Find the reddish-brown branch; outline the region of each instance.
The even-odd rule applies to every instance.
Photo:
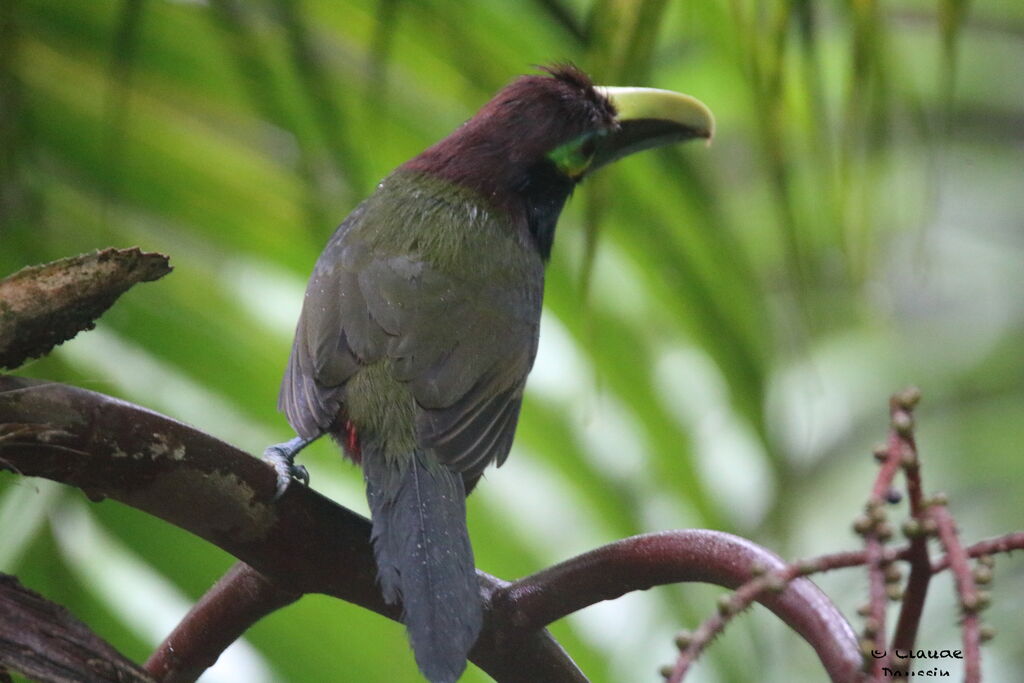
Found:
[[[978,558],[988,555],[993,555],[1020,550],[1024,550],[1024,532],[1014,532],[996,538],[983,541],[973,544],[965,549],[966,554],[971,558]],[[950,555],[947,554],[932,564],[932,573],[938,573],[950,567]]]
[[[899,451],[905,477],[911,518],[916,522],[919,528],[923,525],[926,513],[920,469],[915,439],[912,431],[909,427],[912,423],[912,409],[919,399],[919,392],[912,388],[890,398],[890,412],[893,425],[889,437],[889,448]],[[932,574],[926,534],[920,532],[911,538],[908,558],[910,570],[890,651],[903,650],[913,650]],[[890,657],[890,667],[899,668],[905,667],[907,661]]]
[[[866,508],[866,515],[862,531],[865,542],[866,565],[868,574],[868,616],[865,626],[865,638],[872,640],[872,649],[883,653],[886,648],[886,611],[887,599],[883,537],[887,535],[882,533],[883,525],[887,526],[885,508],[895,475],[901,465],[901,454],[898,442],[890,438],[886,454],[875,480]],[[876,679],[881,677],[884,660],[876,658],[865,658],[865,663],[870,667],[872,676]]]
[[[721,633],[732,618],[746,609],[767,591],[778,592],[798,577],[840,569],[866,565],[868,561],[868,551],[862,550],[835,553],[798,561],[787,565],[783,569],[764,573],[755,577],[738,588],[720,607],[718,612],[707,620],[680,645],[682,651],[667,679],[667,683],[680,683],[692,665],[716,636]],[[905,554],[909,548],[899,550],[883,549],[883,562],[891,562],[901,558],[901,553]],[[867,676],[860,671],[856,671],[854,681]]]
[[[797,561],[793,565],[805,568],[805,575],[865,565],[868,559],[865,550],[839,552]],[[1008,553],[1018,550],[1024,550],[1024,532],[1015,532],[973,544],[963,549],[969,558],[975,559],[986,556]],[[909,561],[912,546],[906,545],[896,548],[884,548],[882,562]],[[949,555],[944,555],[931,564],[932,575],[937,574],[949,568]]]
[[[869,581],[869,611],[870,627],[865,627],[865,635],[873,641],[873,649],[881,652],[885,650],[886,630],[885,626],[886,618],[886,603],[887,599],[883,561],[883,545],[876,535],[867,535],[865,552]],[[871,659],[870,663],[873,676],[877,678],[881,675],[882,661],[878,659]]]
[[[916,463],[916,450],[912,437],[913,423],[912,409],[920,397],[919,391],[911,388],[890,397],[890,429],[885,448],[875,454],[881,457],[881,464],[867,503],[865,515],[857,525],[865,540],[869,586],[869,595],[864,633],[864,637],[871,641],[871,651],[887,652],[886,606],[889,597],[887,571],[889,563],[885,560],[884,543],[892,536],[892,526],[887,520],[886,505],[890,500],[895,475],[901,468],[914,470],[908,476],[908,487],[912,475],[913,481],[909,497],[912,510],[921,508],[921,489]],[[930,574],[921,575],[920,571],[928,569],[927,546],[912,543],[910,553],[913,565],[918,568],[914,584],[914,599],[924,599]],[[922,604],[913,604],[909,610],[901,614],[901,622],[897,629],[900,641],[913,643]],[[875,678],[879,678],[887,661],[882,658],[866,657],[865,661]]]
[[[779,571],[775,571],[749,581],[741,586],[730,596],[719,602],[719,608],[716,614],[704,621],[694,633],[677,640],[681,650],[674,667],[667,679],[667,683],[680,683],[692,665],[717,635],[721,633],[734,616],[745,610],[756,600],[770,590],[776,589],[780,590],[787,586],[801,573],[795,565],[790,565]],[[860,677],[860,672],[854,669],[852,677]]]
[[[980,632],[980,622],[979,611],[985,606],[976,586],[967,555],[958,538],[954,520],[945,505],[933,505],[928,512],[929,516],[936,524],[938,537],[945,548],[950,568],[953,573],[963,615],[961,624],[964,644],[965,683],[979,683],[981,679]]]
[[[873,680],[881,679],[883,662],[900,669],[893,657],[887,663],[880,657],[867,657],[866,651],[885,653],[885,606],[899,575],[891,572],[893,562],[898,559],[910,561],[912,570],[891,652],[913,649],[930,579],[941,564],[933,568],[928,553],[926,532],[929,526],[937,528],[947,549],[948,560],[957,576],[957,583],[964,609],[965,651],[972,653],[968,666],[969,680],[975,680],[980,674],[980,627],[976,612],[983,607],[983,599],[976,590],[966,560],[973,553],[986,553],[994,549],[1007,550],[1024,540],[1012,535],[980,544],[965,551],[959,544],[952,519],[945,507],[925,502],[913,429],[912,411],[921,396],[916,389],[908,389],[890,398],[891,427],[886,445],[875,453],[881,461],[880,470],[874,482],[864,515],[857,520],[854,527],[866,538],[863,552],[843,553],[791,564],[750,580],[720,602],[718,613],[705,621],[696,631],[679,640],[680,654],[674,667],[665,674],[669,683],[680,683],[691,665],[703,650],[736,614],[744,610],[759,596],[770,590],[780,590],[797,577],[845,566],[866,565],[869,575],[869,600],[865,627],[864,668],[870,668]],[[898,501],[891,484],[901,466],[906,477],[913,532],[909,547],[896,550],[885,548],[884,543],[893,534],[885,510],[886,503]]]
[[[761,591],[776,589],[797,576],[865,565],[867,561],[866,550],[833,553],[795,562],[785,568],[783,576],[769,575],[754,578],[736,590],[741,594],[730,614],[737,613],[756,600]],[[219,650],[207,642],[181,642],[175,634],[193,629],[187,618],[164,644],[161,651],[171,646],[181,659],[201,661],[217,655]],[[558,582],[552,583],[536,575],[497,590],[492,609],[501,609],[501,603],[509,600],[508,593],[534,595],[561,591]],[[975,558],[1024,548],[1024,533],[1016,533],[978,543],[966,549],[968,556]],[[502,622],[529,624],[547,623],[559,617],[557,603],[544,607],[543,611],[534,609],[530,600],[520,602],[515,614],[500,618]],[[909,545],[898,548],[884,548],[882,560],[887,563],[909,559],[911,549]],[[657,536],[673,535],[680,543],[697,542],[699,536],[716,532],[682,531],[661,533]],[[248,625],[235,614],[228,611],[221,616],[227,624],[216,628],[245,630]],[[591,600],[614,599],[617,589],[604,594],[599,590],[592,595]],[[500,639],[514,637],[514,633],[503,632],[500,628],[492,632],[491,637]],[[936,574],[949,566],[941,558],[932,569]],[[202,648],[204,652],[186,655],[192,647]],[[690,657],[694,659],[701,654],[700,650],[691,652]],[[570,609],[570,604],[562,602],[561,611]],[[651,540],[653,536],[627,540]],[[194,611],[201,614],[202,610],[198,604]],[[565,582],[572,583],[570,571]],[[699,639],[696,634],[691,643],[696,644]],[[644,543],[637,543],[632,547],[640,548]],[[717,620],[718,614],[707,621]],[[151,658],[148,668],[153,671]],[[628,551],[623,559],[628,562]],[[715,634],[709,633],[708,642]],[[611,550],[606,548],[594,552]],[[726,618],[720,626],[728,622]],[[668,557],[667,562],[675,561]]]
[[[765,591],[778,590],[796,577],[866,565],[868,561],[867,550],[834,553],[797,561],[786,566],[783,570],[767,573],[752,579],[738,588],[728,601],[724,608],[701,624],[696,631],[689,635],[677,661],[668,676],[667,683],[679,683],[702,652],[725,627],[732,618],[750,606]],[[1024,549],[1024,532],[1017,532],[974,544],[963,550],[969,558],[977,558]],[[910,561],[914,551],[911,544],[900,548],[883,548],[882,562]],[[949,568],[949,556],[945,555],[927,568],[930,574],[936,574]],[[913,649],[900,646],[900,650]]]
[[[507,622],[530,627],[542,626],[595,602],[616,598],[632,590],[641,590],[662,584],[697,581],[735,588],[750,580],[757,568],[772,571],[785,571],[786,565],[777,555],[747,540],[720,532],[701,530],[676,530],[624,539],[569,560],[499,590],[494,599],[495,610],[508,615]],[[858,679],[861,662],[855,636],[846,620],[821,591],[808,580],[799,578],[779,592],[756,596],[760,601],[803,637],[815,650],[833,681],[853,681]]]
[[[238,562],[193,607],[188,614],[146,662],[145,668],[155,679],[164,683],[185,683],[196,680],[205,670],[214,664],[221,654],[251,626],[265,616],[296,601],[302,594],[281,587],[243,562]]]

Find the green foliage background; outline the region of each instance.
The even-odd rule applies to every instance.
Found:
[[[331,230],[387,171],[450,131],[513,76],[552,61],[574,60],[603,83],[671,88],[695,94],[717,113],[715,144],[649,152],[604,171],[581,188],[561,222],[549,278],[541,347],[512,458],[471,497],[470,525],[480,567],[510,579],[625,535],[672,527],[712,527],[739,533],[791,557],[857,547],[848,525],[867,495],[874,470],[869,448],[885,434],[887,395],[910,382],[923,388],[919,438],[927,488],[948,490],[966,540],[1022,529],[1024,399],[1024,6],[1017,0],[833,0],[559,0],[456,2],[449,0],[5,0],[0,12],[0,272],[106,246],[138,246],[171,255],[175,273],[130,292],[89,332],[20,371],[114,394],[184,420],[254,453],[291,435],[274,402],[306,276]],[[77,491],[0,474],[0,568],[68,607],[130,656],[141,660],[228,565],[232,558],[181,531],[110,502],[88,505]],[[263,621],[205,681],[417,681],[400,626],[334,600],[313,596]],[[665,588],[588,609],[553,628],[593,681],[657,681],[657,667],[673,660],[672,634],[711,613],[717,588]],[[821,681],[813,652],[758,607],[716,643],[695,681]],[[988,681],[1018,680],[1024,664],[1018,596],[1024,593],[1024,565],[1000,559],[989,621],[1004,635],[985,649]],[[305,457],[316,487],[349,507],[365,511],[359,473],[321,443]],[[920,644],[955,649],[959,639],[949,580],[935,582]],[[849,571],[820,581],[851,617],[866,593],[863,574]],[[472,667],[465,681],[487,679]]]

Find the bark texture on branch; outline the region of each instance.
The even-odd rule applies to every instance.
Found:
[[[25,588],[12,576],[0,573],[0,673],[5,669],[23,674],[33,680],[48,683],[153,683],[153,679],[144,671],[95,634],[66,609]]]
[[[122,249],[110,248],[41,265],[27,267],[0,281],[0,368],[14,369],[28,359],[45,355],[54,347],[74,337],[78,332],[92,328],[96,319],[101,315],[128,289],[139,282],[156,280],[171,271],[167,255],[141,252],[138,248]]]

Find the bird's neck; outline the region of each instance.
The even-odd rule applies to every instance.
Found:
[[[521,186],[517,193],[522,203],[528,229],[545,262],[549,259],[558,219],[567,200],[572,193],[575,183],[556,168],[554,164],[546,159],[526,170],[520,179]]]
[[[538,162],[528,162],[516,159],[516,154],[499,145],[487,144],[474,144],[473,136],[452,136],[427,150],[403,165],[401,169],[426,173],[471,190],[480,195],[494,210],[503,212],[511,218],[513,226],[526,232],[545,261],[549,258],[554,238],[556,223],[568,197],[572,194],[575,183],[546,158]]]

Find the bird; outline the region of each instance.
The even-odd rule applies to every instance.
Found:
[[[597,86],[584,71],[571,64],[555,64],[513,79],[454,132],[390,172],[332,233],[310,276],[277,404],[298,436],[267,449],[264,456],[276,469],[278,497],[293,479],[309,484],[308,471],[294,461],[299,450],[324,434],[332,435],[347,457],[362,467],[372,524],[371,539],[383,598],[399,605],[418,669],[430,683],[450,683],[460,678],[483,623],[482,601],[467,527],[465,500],[489,465],[502,465],[510,452],[529,373],[537,353],[545,274],[560,213],[578,183],[598,168],[639,150],[694,139],[712,139],[715,121],[708,107],[691,96],[660,89]]]

